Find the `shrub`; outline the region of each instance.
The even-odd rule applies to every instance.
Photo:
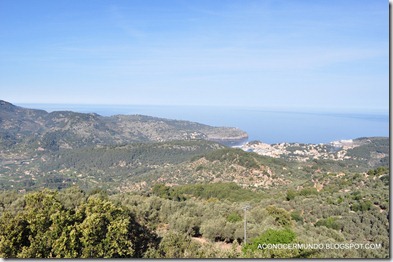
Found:
[[[310,188],[305,188],[300,191],[299,194],[300,195],[302,196],[317,195],[318,193],[317,189],[312,187],[308,187]]]
[[[294,221],[303,223],[303,218],[300,213],[299,211],[295,211],[291,212],[291,217]]]
[[[319,220],[315,225],[316,226],[324,226],[328,228],[335,229],[333,230],[338,230],[340,229],[340,225],[336,222],[336,219],[332,217],[327,217],[329,218]]]
[[[275,222],[278,226],[282,226],[287,227],[292,225],[291,218],[290,214],[284,209],[282,208],[278,208],[272,204],[265,209],[267,210],[269,215],[270,215],[275,218]]]
[[[238,222],[242,220],[242,217],[236,212],[232,212],[232,213],[228,215],[227,220],[228,222],[232,222],[233,223]]]
[[[269,244],[287,244],[292,242],[296,238],[296,234],[291,230],[287,228],[279,230],[269,229],[265,232],[258,238],[257,238],[252,242],[254,243]]]
[[[299,250],[282,250],[278,249],[276,250],[262,249],[264,244],[287,244],[291,243],[295,240],[296,234],[290,229],[286,228],[286,229],[275,230],[273,229],[269,229],[262,234],[258,237],[253,239],[250,244],[245,245],[242,250],[244,255],[247,257],[251,257],[274,258],[279,257],[286,258],[295,257],[299,254]]]
[[[292,189],[288,189],[287,192],[286,198],[288,202],[289,201],[295,198],[297,194],[297,193],[296,191]]]

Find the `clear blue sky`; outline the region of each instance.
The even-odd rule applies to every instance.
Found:
[[[16,103],[138,104],[201,105],[222,105],[276,107],[344,108],[367,110],[379,109],[388,111],[389,104],[388,25],[388,0],[340,1],[274,0],[61,0],[0,0],[0,99]]]

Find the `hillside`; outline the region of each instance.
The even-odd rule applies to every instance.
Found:
[[[257,192],[242,188],[235,183],[204,183],[179,186],[166,186],[158,183],[151,191],[142,194],[134,192],[111,194],[104,190],[82,190],[76,187],[53,191],[47,189],[23,194],[12,191],[0,191],[0,256],[6,258],[38,258],[42,257],[55,258],[105,257],[120,258],[303,258],[389,258],[390,251],[389,238],[389,182],[387,169],[379,168],[363,174],[320,174],[321,181],[325,186],[316,190],[309,182],[300,187],[292,184],[280,190],[274,187]],[[256,245],[261,244],[304,244],[329,245],[334,248],[259,249]],[[244,242],[244,225],[243,208],[249,206],[247,213],[247,246]],[[355,248],[337,248],[353,243]]]
[[[389,139],[381,137],[360,138],[323,144],[286,143],[269,145],[258,141],[249,142],[236,149],[222,144],[241,140],[245,133],[236,129],[211,127],[196,123],[133,115],[108,117],[70,112],[51,112],[21,108],[2,101],[0,115],[0,256],[15,258],[51,257],[206,258],[389,258],[389,200],[390,173],[389,168]],[[306,249],[300,248],[271,250],[258,248],[259,243],[278,244],[330,244],[355,243],[375,247],[368,249]],[[244,206],[249,206],[247,213],[247,245],[244,238]]]
[[[0,122],[1,129],[0,160],[0,189],[32,190],[42,188],[65,188],[75,184],[84,189],[103,188],[111,192],[146,191],[156,184],[179,185],[197,183],[235,182],[242,187],[256,190],[274,188],[283,188],[291,184],[301,185],[322,173],[365,172],[372,168],[388,165],[389,143],[388,138],[361,138],[348,141],[339,141],[328,144],[310,144],[286,143],[269,145],[258,141],[246,143],[239,149],[228,148],[211,140],[228,142],[241,141],[241,137],[246,137],[245,132],[232,128],[220,128],[189,122],[134,115],[119,115],[111,117],[103,117],[96,114],[85,114],[70,112],[56,112],[48,113],[42,110],[26,109],[1,101]]]
[[[86,114],[67,111],[57,111],[49,113],[45,111],[19,107],[5,101],[0,100],[0,150],[10,149],[39,150],[57,151],[61,149],[72,149],[97,145],[116,145],[134,142],[146,142],[151,141],[158,142],[176,140],[206,140],[219,142],[225,144],[233,144],[245,142],[248,137],[247,133],[236,128],[224,127],[213,127],[193,122],[174,120],[138,115],[118,115],[106,117],[95,114]]]
[[[198,183],[234,182],[242,187],[255,190],[270,189],[274,188],[278,190],[284,189],[289,185],[296,185],[301,186],[312,181],[318,181],[318,177],[332,173],[364,173],[373,168],[387,165],[380,161],[373,161],[375,147],[370,149],[370,145],[357,153],[350,152],[351,157],[343,159],[313,159],[300,161],[283,157],[270,157],[251,152],[246,152],[237,148],[228,148],[218,143],[201,140],[175,140],[177,141],[133,143],[120,145],[102,145],[71,149],[62,149],[55,152],[44,150],[13,152],[15,151],[5,151],[0,154],[0,189],[32,190],[42,188],[65,188],[73,185],[77,185],[84,189],[102,188],[112,192],[147,191],[157,183],[163,183],[171,186]],[[386,145],[380,145],[378,151],[382,152]],[[372,150],[368,154],[364,153],[369,149]],[[360,160],[359,152],[363,152]]]

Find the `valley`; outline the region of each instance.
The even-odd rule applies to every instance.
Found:
[[[268,144],[258,141],[247,142],[247,133],[237,128],[209,126],[197,123],[137,115],[104,117],[96,114],[85,114],[65,111],[48,113],[40,110],[22,108],[0,100],[0,253],[2,257],[74,257],[223,258],[385,258],[389,256],[389,188],[390,182],[389,159],[389,137],[367,137],[321,144],[284,143]],[[275,243],[366,243],[380,245],[378,250],[355,249],[329,250],[258,250],[257,243]],[[247,227],[249,241],[244,245],[243,208],[249,204]],[[119,247],[104,248],[108,240],[115,237]],[[71,246],[61,246],[62,241],[76,238],[80,239]],[[47,245],[40,241],[47,238]],[[93,230],[99,224],[100,230]]]

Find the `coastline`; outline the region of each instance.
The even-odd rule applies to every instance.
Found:
[[[84,113],[96,113],[103,116],[108,116],[120,114],[138,114],[169,119],[190,121],[213,126],[236,127],[248,133],[248,140],[229,144],[236,147],[242,142],[257,140],[268,144],[283,143],[303,143],[316,144],[361,137],[389,136],[389,113],[384,111],[363,112],[359,110],[340,112],[336,110],[319,112],[314,111],[306,112],[282,110],[263,108],[258,109],[210,106],[198,106],[122,105],[89,105],[67,104],[40,104],[16,103],[16,105],[27,108],[43,109],[49,112],[66,110]]]

